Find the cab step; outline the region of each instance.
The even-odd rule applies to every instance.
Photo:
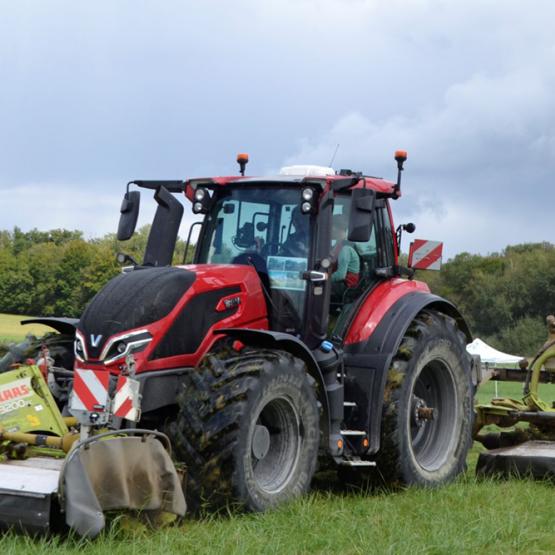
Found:
[[[340,461],[339,463],[341,466],[360,467],[373,467],[377,466],[375,461],[370,461],[364,460],[357,458],[353,458],[355,459],[348,459]]]

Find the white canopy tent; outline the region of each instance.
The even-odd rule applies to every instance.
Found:
[[[467,345],[467,351],[471,354],[480,356],[482,365],[493,367],[518,368],[518,363],[523,357],[507,354],[497,350],[490,346],[477,337],[473,342]]]

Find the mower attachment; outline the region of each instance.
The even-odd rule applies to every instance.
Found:
[[[140,403],[134,379],[119,375],[113,395],[106,394],[103,405],[94,404],[92,413],[73,395],[75,417],[62,417],[38,366],[22,366],[8,372],[0,373],[0,528],[13,527],[34,533],[46,532],[56,527],[61,515],[65,513],[65,523],[82,536],[93,538],[106,526],[103,511],[124,510],[137,511],[151,523],[164,520],[156,518],[164,513],[180,516],[185,515],[186,507],[180,475],[173,464],[169,439],[163,434],[152,430],[132,429],[103,431],[92,422],[105,426],[112,423],[113,418],[139,419]],[[78,420],[81,420],[81,438],[79,442]],[[102,376],[94,376],[98,384]],[[86,380],[91,377],[81,371]]]
[[[509,477],[514,476],[531,477],[539,479],[550,479],[555,482],[555,443],[551,441],[528,441],[519,445],[490,450],[480,454],[476,469],[477,476],[498,476]]]
[[[555,479],[555,403],[540,398],[539,385],[542,380],[542,373],[549,375],[553,370],[553,363],[555,359],[555,342],[550,332],[548,339],[529,365],[526,359],[520,362],[521,371],[526,377],[523,384],[523,399],[495,398],[488,404],[475,406],[476,416],[474,430],[474,439],[480,442],[489,450],[480,455],[476,470],[478,475],[513,475],[530,476],[541,479],[548,478]],[[498,432],[480,433],[484,427],[491,424],[510,430]],[[527,423],[526,427],[513,427],[520,423]],[[547,317],[548,324],[554,320],[552,315]]]
[[[32,533],[45,533],[51,528],[52,510],[58,486],[59,476],[63,461],[59,459],[43,457],[34,457],[24,460],[9,460],[0,464],[0,525],[3,529],[12,527]]]
[[[60,473],[58,495],[65,512],[67,525],[80,535],[94,538],[105,526],[104,511],[125,510],[139,511],[152,523],[160,513],[169,513],[181,517],[185,515],[186,505],[181,480],[171,459],[169,441],[166,435],[148,430],[132,429],[104,433],[90,437],[76,445],[66,459]]]

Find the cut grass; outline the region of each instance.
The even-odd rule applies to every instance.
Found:
[[[265,514],[234,515],[185,521],[181,526],[144,534],[119,534],[113,529],[92,542],[56,537],[40,541],[10,534],[0,539],[2,553],[57,553],[110,554],[178,553],[197,554],[320,553],[363,554],[370,553],[451,554],[546,554],[555,552],[555,535],[553,531],[553,515],[555,511],[555,498],[552,484],[523,481],[479,481],[466,475],[450,486],[434,490],[410,489],[399,493],[353,494],[321,490]]]
[[[31,324],[22,326],[19,322],[32,317],[7,314],[0,314],[0,342],[6,343],[23,341],[26,335],[30,333],[37,336],[40,336],[53,330],[49,327],[37,324]]]

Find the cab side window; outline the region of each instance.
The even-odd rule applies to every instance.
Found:
[[[334,292],[332,275],[332,292],[330,308],[330,324],[333,330],[333,335],[342,336],[349,321],[351,310],[365,293],[377,283],[380,278],[376,273],[376,269],[394,266],[394,246],[390,220],[386,204],[383,200],[378,200],[375,210],[371,236],[367,242],[347,242],[356,253],[359,259],[359,276],[357,282],[351,287],[344,288],[340,295],[337,295],[337,287]],[[333,219],[344,218],[350,207],[350,199],[335,204]],[[336,238],[332,235],[332,241]]]

